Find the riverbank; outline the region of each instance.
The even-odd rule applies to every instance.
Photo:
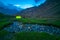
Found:
[[[60,37],[60,28],[59,28],[52,26],[41,25],[35,24],[24,24],[21,22],[20,22],[14,21],[16,22],[12,22],[14,23],[8,26],[10,27],[6,27],[2,30],[5,30],[9,32],[16,32],[14,33],[21,32],[45,32],[51,34],[59,35]]]
[[[1,30],[6,27],[10,25],[11,24],[13,23],[8,21],[2,21],[4,22],[0,22],[0,30]]]
[[[48,19],[44,18],[42,19],[38,19],[26,18],[22,18],[20,19],[16,19],[17,21],[27,24],[25,23],[35,24],[46,25],[50,26],[54,26],[60,28],[60,20],[58,19]]]
[[[3,15],[5,14],[0,13],[0,30],[1,30],[9,25],[13,23],[13,17],[8,15]]]

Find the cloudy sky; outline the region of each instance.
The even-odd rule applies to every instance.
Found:
[[[8,5],[8,4],[12,4],[17,7],[23,8],[23,9],[35,6],[39,5],[45,2],[47,0],[0,0],[1,1],[5,4]],[[36,4],[36,2],[37,2],[37,3]]]

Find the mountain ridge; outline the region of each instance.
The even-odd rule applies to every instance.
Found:
[[[59,6],[60,2],[58,0],[54,0],[50,1],[52,0],[48,0],[44,3],[46,4],[43,4],[38,7],[34,7],[26,9],[16,14],[17,15],[21,15],[22,17],[29,18],[50,18],[48,17],[56,18],[60,18],[60,4]]]
[[[0,12],[7,15],[13,15],[17,13],[19,9],[20,10],[23,10],[20,8],[16,8],[18,7],[13,6],[13,4],[8,4],[7,6],[2,2],[0,2]]]

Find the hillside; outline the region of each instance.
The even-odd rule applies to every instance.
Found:
[[[20,22],[21,20],[24,24],[24,22],[27,23],[34,23],[43,24],[47,25],[45,24],[50,25],[54,25],[58,27],[59,26],[60,28],[60,4],[59,6],[60,2],[57,0],[47,0],[46,2],[38,7],[34,7],[23,10],[22,11],[17,13],[16,15],[18,15],[23,16],[21,17],[26,19],[20,19]]]
[[[46,2],[38,7],[34,7],[26,9],[16,14],[19,15],[20,15],[26,18],[60,18],[60,4],[59,6],[60,2],[57,0],[47,0]]]
[[[0,12],[7,15],[13,15],[19,11],[17,10],[22,10],[20,7],[20,9],[14,6],[12,5],[14,4],[9,4],[7,5],[0,1]]]

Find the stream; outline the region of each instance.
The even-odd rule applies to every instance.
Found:
[[[21,22],[20,22],[14,21],[16,22],[12,22],[14,23],[12,24],[8,27],[4,27],[6,28],[2,29],[10,32],[24,32],[22,31],[27,32],[45,32],[51,34],[53,34],[60,35],[60,29],[56,27],[52,26],[41,25],[37,24],[24,24]]]

